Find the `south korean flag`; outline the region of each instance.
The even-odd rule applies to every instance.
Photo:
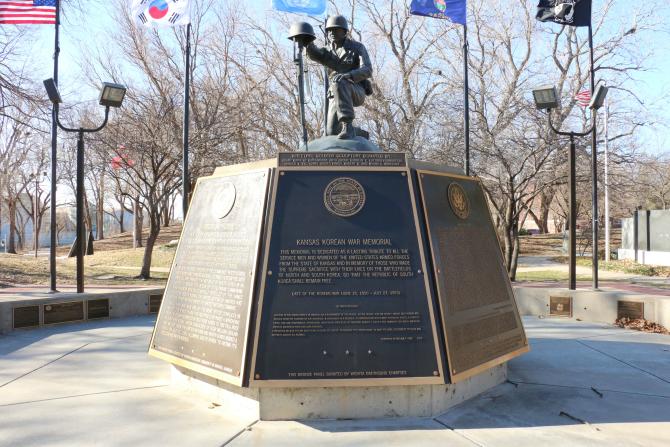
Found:
[[[131,7],[133,16],[137,23],[150,27],[157,26],[165,26],[169,27],[186,25],[190,23],[189,6],[189,0],[134,0]]]

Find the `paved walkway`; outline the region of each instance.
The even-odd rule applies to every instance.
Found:
[[[574,321],[528,318],[524,320],[531,343],[531,352],[510,362],[508,382],[435,418],[367,421],[266,422],[247,420],[191,395],[184,394],[170,386],[170,367],[165,363],[145,355],[153,323],[151,316],[53,327],[0,336],[0,446],[192,446],[205,447],[234,446],[414,446],[437,445],[460,446],[670,446],[670,336],[641,333],[608,326]]]

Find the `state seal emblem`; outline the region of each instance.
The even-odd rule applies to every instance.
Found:
[[[327,210],[333,214],[342,217],[350,217],[358,213],[364,206],[366,198],[365,191],[362,185],[354,179],[347,177],[341,177],[333,180],[325,188],[323,196],[324,204]]]
[[[470,212],[470,208],[469,201],[467,197],[466,193],[462,186],[456,183],[451,183],[448,188],[448,200],[451,208],[454,213],[458,218],[463,219],[467,219]]]

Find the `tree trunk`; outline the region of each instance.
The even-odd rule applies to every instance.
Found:
[[[118,220],[119,224],[119,229],[120,233],[124,233],[125,231],[124,223],[125,209],[122,204],[120,211],[120,215]]]
[[[163,203],[162,211],[163,227],[167,227],[169,226],[170,218],[170,210],[169,197],[166,197],[166,198]]]
[[[512,204],[510,200],[506,205],[504,227],[504,254],[505,264],[509,274],[512,262],[513,252],[512,224]]]
[[[509,269],[509,276],[511,281],[514,282],[516,279],[516,274],[518,263],[518,258],[520,250],[520,242],[518,232],[518,224],[514,224],[512,229],[513,247],[511,262]]]
[[[143,217],[142,210],[138,196],[133,199],[133,248],[138,248],[142,247],[142,237]]]
[[[35,219],[37,220],[36,227],[34,230],[35,238],[34,245],[34,249],[37,250],[39,249],[39,237],[41,233],[41,228],[43,221],[43,217],[38,214],[37,218]]]
[[[153,250],[154,245],[160,231],[160,223],[161,217],[159,211],[155,210],[150,212],[150,224],[149,235],[146,241],[141,270],[138,278],[147,280],[151,278],[150,270]]]
[[[8,239],[6,243],[7,247],[6,252],[9,253],[16,254],[16,217],[17,205],[15,200],[9,198],[8,202],[8,210],[9,232]]]

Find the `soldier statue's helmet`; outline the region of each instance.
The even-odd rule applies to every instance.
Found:
[[[349,29],[347,19],[341,15],[337,15],[335,16],[331,16],[327,19],[326,26],[326,31],[334,28],[340,28],[346,31],[350,30]]]
[[[289,30],[288,38],[300,44],[306,45],[317,39],[313,28],[309,23],[305,22],[297,22],[292,24]]]

